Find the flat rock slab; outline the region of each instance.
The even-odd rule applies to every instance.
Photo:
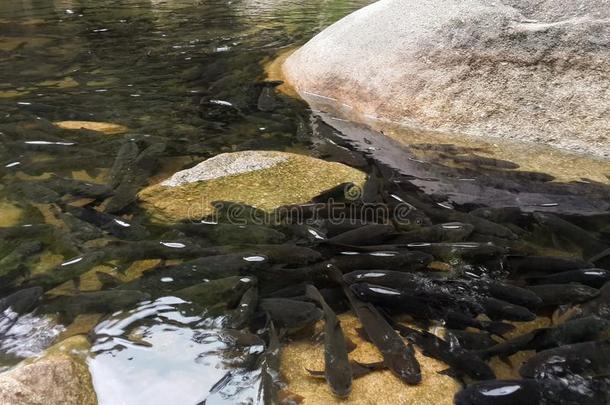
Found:
[[[351,14],[323,31],[289,57],[284,64],[285,77],[307,101],[332,100],[365,116],[388,120],[415,128],[488,137],[500,137],[548,144],[567,149],[610,158],[610,9],[607,0],[576,1],[550,0],[540,2],[518,0],[381,0]]]
[[[329,162],[298,154],[272,151],[244,151],[221,154],[200,163],[192,168],[180,171],[158,184],[146,188],[139,193],[140,204],[156,219],[166,221],[182,221],[197,220],[212,214],[214,210],[212,203],[216,201],[228,201],[246,204],[268,212],[283,205],[305,203],[322,192],[341,184],[350,182],[360,185],[364,183],[366,176],[363,172],[339,163]]]

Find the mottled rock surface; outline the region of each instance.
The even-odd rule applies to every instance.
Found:
[[[0,403],[4,405],[93,405],[97,404],[96,394],[93,388],[90,375],[83,356],[89,347],[85,336],[76,336],[65,340],[48,349],[46,353],[40,358],[31,362],[23,362],[10,371],[0,374]]]
[[[347,105],[362,115],[393,121],[415,128],[488,137],[498,137],[549,144],[563,148],[610,158],[610,3],[606,0],[569,1],[559,0],[530,1],[526,0],[382,0],[351,14],[323,31],[289,57],[284,65],[284,73],[291,84],[310,102],[335,100],[340,105]]]
[[[341,184],[349,182],[362,185],[366,177],[363,172],[339,163],[325,161],[302,155],[272,151],[244,151],[217,155],[191,168],[176,173],[168,179],[142,190],[139,195],[140,203],[155,219],[169,221],[181,221],[196,220],[209,215],[214,211],[212,203],[216,201],[226,201],[246,204],[268,212],[282,205],[305,203],[322,192]]]

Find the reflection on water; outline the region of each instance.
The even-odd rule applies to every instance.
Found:
[[[0,230],[0,297],[25,288],[38,287],[35,298],[6,303],[5,328],[0,330],[0,365],[12,366],[18,358],[37,355],[63,328],[45,316],[51,313],[73,333],[88,333],[93,345],[88,362],[101,404],[269,403],[278,389],[279,346],[274,324],[283,332],[302,332],[322,315],[314,304],[303,301],[304,283],[314,283],[335,310],[346,310],[345,294],[325,273],[331,267],[345,265],[345,270],[385,268],[419,270],[442,277],[472,284],[470,277],[505,277],[508,264],[523,271],[511,283],[547,267],[610,267],[608,213],[610,206],[606,166],[571,163],[578,175],[564,176],[519,156],[521,148],[504,155],[498,147],[423,136],[399,143],[370,128],[354,124],[325,111],[312,110],[301,100],[287,96],[265,77],[264,66],[337,19],[370,0],[233,0],[122,0],[0,1]],[[346,201],[345,210],[378,203],[407,209],[402,219],[393,209],[389,224],[363,215],[338,224],[323,215],[306,226],[296,223],[238,225],[225,223],[165,224],[153,223],[134,201],[142,188],[218,153],[251,149],[301,152],[362,169],[369,177],[358,199]],[[475,316],[494,312],[473,302],[465,318],[451,319],[460,326],[503,331],[512,325],[476,320]],[[355,382],[366,399],[365,387],[382,387],[390,373],[371,373],[373,384]],[[446,313],[421,309],[426,322],[445,322]],[[606,303],[601,293],[599,300],[580,311],[600,311]],[[428,298],[451,303],[454,298],[438,290]],[[285,363],[302,374],[302,363],[293,358]],[[319,398],[333,398],[321,380]],[[522,255],[553,255],[548,258],[518,259]],[[436,396],[451,400],[446,392],[436,392]],[[307,215],[310,204],[298,208]],[[329,193],[320,200],[327,207]],[[544,158],[553,165],[554,154]]]

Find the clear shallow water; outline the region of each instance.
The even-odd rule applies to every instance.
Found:
[[[87,205],[103,211],[105,198],[84,201],[38,187],[37,183],[53,175],[108,184],[116,156],[127,141],[134,141],[142,148],[163,145],[141,187],[218,153],[237,150],[264,149],[296,151],[353,165],[386,180],[398,178],[427,195],[426,205],[468,211],[483,205],[518,206],[526,212],[545,211],[560,213],[607,242],[610,234],[606,217],[610,202],[607,185],[600,181],[579,177],[579,181],[555,180],[544,172],[531,173],[497,155],[492,158],[476,147],[456,147],[431,140],[407,151],[371,130],[337,120],[332,127],[317,118],[304,102],[276,92],[261,104],[265,65],[281,52],[302,43],[325,26],[369,1],[40,1],[0,3],[0,204],[2,269],[2,297],[24,286],[43,285],[47,301],[52,295],[111,289],[138,278],[143,268],[194,258],[176,253],[138,269],[131,266],[143,245],[121,250],[109,260],[94,261],[97,249],[109,242],[149,240],[158,247],[160,239],[167,246],[191,247],[175,229],[151,224],[134,203],[120,210],[112,226],[76,221],[68,206]],[[118,306],[102,301],[101,307],[63,308],[66,327],[81,313],[104,313],[104,318],[86,330],[93,346],[88,363],[101,404],[170,403],[252,403],[259,397],[261,381],[261,337],[239,336],[223,325],[223,312],[216,318],[150,286],[182,282],[173,274],[164,274],[149,284],[136,285],[150,295],[147,300]],[[1,363],[8,367],[20,359],[38,354],[63,329],[26,314],[3,338]],[[561,241],[529,217],[520,222],[526,247],[513,243],[510,247],[519,252],[581,257],[582,249],[573,239]],[[227,228],[222,235],[194,240],[203,248],[243,240],[255,243],[277,243],[242,228]],[[108,134],[93,131],[60,129],[51,123],[68,120],[108,122],[128,128],[124,133]],[[73,266],[88,270],[84,276],[58,280],[35,277]],[[289,241],[311,246],[313,242],[295,231],[283,229]],[[295,254],[279,255],[278,264],[296,268]],[[475,242],[509,242],[479,235]],[[246,257],[262,258],[266,251],[250,251]],[[273,285],[277,276],[272,273],[263,281]],[[321,228],[314,230],[317,240],[328,230]],[[99,271],[111,274],[112,279],[96,277]],[[36,231],[23,225],[50,226]],[[223,270],[235,264],[228,260],[219,267]],[[214,278],[206,274],[192,283]],[[476,271],[490,270],[477,264]]]

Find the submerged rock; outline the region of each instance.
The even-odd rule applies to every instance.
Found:
[[[302,155],[272,151],[244,151],[232,153],[224,153],[204,161],[191,168],[177,172],[167,180],[142,190],[139,195],[142,206],[158,219],[172,221],[196,220],[211,214],[215,211],[211,203],[217,201],[227,201],[245,204],[268,212],[280,206],[307,202],[322,192],[344,183],[363,184],[366,177],[364,173],[340,163],[329,162]],[[242,210],[234,213],[236,219]]]
[[[32,362],[23,362],[10,371],[0,374],[0,402],[4,405],[43,405],[51,404],[74,405],[93,405],[97,404],[96,394],[93,388],[90,375],[82,354],[88,351],[89,345],[85,336],[75,336],[50,347],[42,357]]]
[[[127,131],[127,127],[117,124],[105,122],[85,121],[58,121],[53,124],[63,129],[70,129],[75,130],[82,129],[100,132],[113,135],[123,133]]]
[[[610,158],[609,123],[610,45],[600,39],[610,35],[610,11],[605,0],[583,2],[504,0],[431,1],[427,0],[381,0],[350,15],[325,30],[287,58],[283,68],[286,78],[305,98],[314,103],[333,101],[342,109],[350,108],[365,116],[394,121],[416,128],[537,142]]]

